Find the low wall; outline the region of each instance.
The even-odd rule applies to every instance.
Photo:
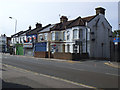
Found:
[[[48,52],[34,52],[34,57],[43,58],[47,58],[48,56]]]
[[[85,53],[79,54],[80,53],[75,54],[77,53],[67,53],[55,52],[53,58],[58,59],[62,59],[71,60],[75,60],[88,59],[89,57],[89,55]]]
[[[53,56],[53,58],[57,59],[61,59],[72,60],[72,54],[71,53],[67,53],[55,52]]]

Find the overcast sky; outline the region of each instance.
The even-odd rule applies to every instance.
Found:
[[[65,2],[64,0],[58,1],[60,0],[56,1],[50,0],[51,1],[45,0],[44,1],[38,0],[0,0],[0,34],[3,33],[1,34],[5,33],[8,36],[10,36],[15,33],[15,20],[13,19],[8,18],[11,17],[15,17],[13,18],[17,19],[17,32],[23,30],[23,31],[28,29],[29,25],[31,25],[33,29],[34,27],[35,29],[35,24],[38,22],[42,23],[43,27],[44,26],[48,24],[54,24],[59,22],[59,14],[67,16],[69,20],[77,18],[79,16],[84,17],[93,15],[97,14],[95,12],[95,8],[98,7],[102,7],[106,9],[106,11],[105,16],[111,25],[112,25],[114,31],[118,29],[118,4],[117,0],[109,2],[101,2],[97,0],[94,0],[94,2],[89,2],[86,0],[82,1],[74,0],[69,1],[69,0]]]

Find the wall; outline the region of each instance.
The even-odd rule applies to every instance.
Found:
[[[53,56],[55,59],[59,59],[72,60],[77,60],[88,59],[89,58],[88,54],[84,53],[82,54],[76,53],[78,54],[74,53],[67,53],[55,52]]]
[[[47,58],[48,56],[48,52],[34,52],[34,57],[43,58]]]
[[[101,15],[96,16],[92,21],[88,23],[89,28],[90,26],[91,32],[94,32],[94,35],[90,34],[92,35],[90,36],[92,40],[93,36],[95,40],[93,42],[91,39],[90,43],[90,49],[91,47],[90,52],[90,57],[99,58],[110,58],[110,43],[111,37],[110,39],[109,34],[111,34],[112,28],[108,23],[105,18],[104,15],[101,14]],[[111,32],[108,32],[108,28],[110,31]]]

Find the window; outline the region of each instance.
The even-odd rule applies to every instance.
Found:
[[[44,40],[43,39],[42,35],[40,35],[40,41]]]
[[[23,37],[23,42],[25,39],[25,37]]]
[[[77,29],[74,29],[73,32],[73,39],[77,39],[77,35],[78,37],[77,33]]]
[[[70,32],[68,30],[67,32],[67,40],[69,40],[70,36]]]
[[[67,52],[70,52],[70,46],[71,45],[67,44]]]
[[[79,31],[79,37],[82,41],[83,37],[83,32],[81,28]]]
[[[90,30],[91,29],[87,28],[87,40],[90,40]]]
[[[21,36],[20,38],[20,43],[22,43]]]
[[[63,33],[63,40],[65,40],[65,30]]]
[[[55,33],[53,31],[52,33],[51,37],[52,35],[51,39],[54,40],[55,40]]]
[[[44,34],[45,38],[43,39],[47,40],[47,33]]]
[[[14,37],[13,39],[13,44],[14,42]]]
[[[56,32],[55,39],[55,40],[59,40],[59,32]]]

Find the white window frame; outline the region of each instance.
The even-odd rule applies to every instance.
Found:
[[[78,39],[78,31],[79,30],[75,29],[73,31],[73,39]]]
[[[51,40],[54,41],[55,39],[55,32],[52,32],[51,35]]]
[[[67,31],[67,40],[71,39],[70,38],[70,31]]]
[[[58,41],[59,39],[59,32],[55,32],[55,40]]]
[[[47,33],[44,33],[44,40],[47,40]]]
[[[65,30],[63,33],[63,39],[65,42],[66,39],[65,34]]]

